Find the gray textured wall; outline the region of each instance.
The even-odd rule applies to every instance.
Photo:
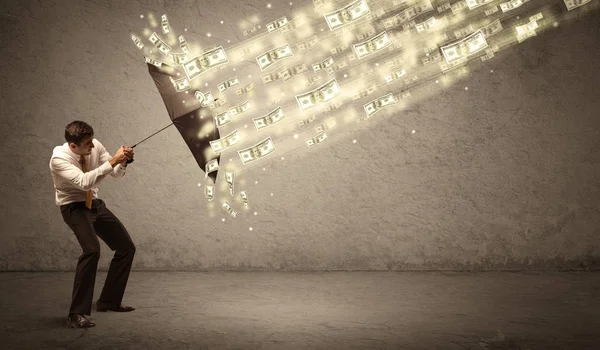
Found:
[[[133,269],[360,269],[365,270],[442,269],[597,268],[600,254],[600,176],[599,13],[595,10],[499,53],[492,60],[476,65],[462,82],[444,88],[395,115],[376,118],[348,133],[334,134],[320,149],[305,147],[252,168],[239,175],[251,196],[252,209],[234,220],[219,210],[210,211],[199,183],[204,177],[176,129],[171,126],[136,148],[136,159],[121,181],[108,177],[100,187],[100,196],[128,229],[138,247]],[[237,21],[257,13],[264,23],[290,13],[287,1],[273,1],[273,9],[265,10],[266,1],[234,0],[184,1],[12,1],[1,1],[1,129],[2,136],[0,270],[71,270],[81,250],[56,206],[48,164],[53,147],[63,143],[64,125],[77,118],[88,122],[111,154],[122,144],[136,143],[170,122],[141,56],[128,36],[130,30],[139,33],[147,24],[141,13],[167,14],[176,31],[188,26],[187,41],[206,40],[205,45],[221,43],[201,36],[207,31],[236,43],[244,39]],[[112,253],[103,242],[100,269],[106,269]],[[295,8],[310,5],[310,1],[294,1]]]

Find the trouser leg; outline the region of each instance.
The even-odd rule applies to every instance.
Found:
[[[118,218],[101,202],[98,208],[98,214],[94,223],[94,228],[97,234],[115,253],[111,261],[103,289],[99,298],[98,302],[105,305],[115,306],[119,306],[122,301],[129,277],[136,248],[132,241],[130,236],[125,228]]]

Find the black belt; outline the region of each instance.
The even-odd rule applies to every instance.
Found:
[[[85,207],[85,201],[80,201],[78,202],[73,202],[66,204],[64,204],[60,206],[61,210],[65,209],[63,208],[68,208]],[[98,205],[100,201],[100,199],[93,199],[92,202],[92,207],[96,206],[94,204]]]

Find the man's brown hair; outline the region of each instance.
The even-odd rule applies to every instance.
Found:
[[[69,145],[72,142],[76,144],[77,146],[81,146],[81,142],[85,139],[90,137],[90,136],[94,137],[94,131],[92,127],[88,124],[82,121],[75,120],[68,124],[65,128],[65,139]]]

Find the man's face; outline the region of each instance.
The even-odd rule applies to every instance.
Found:
[[[73,152],[79,155],[90,155],[92,150],[94,147],[92,140],[93,140],[93,136],[90,137],[82,141],[80,146],[78,146],[74,143],[70,143],[70,147]]]

